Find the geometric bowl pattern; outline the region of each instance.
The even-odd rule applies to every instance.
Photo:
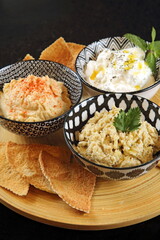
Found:
[[[105,38],[94,42],[85,47],[79,54],[77,57],[75,65],[76,70],[81,79],[82,82],[88,87],[100,93],[110,93],[112,92],[105,91],[96,87],[91,85],[88,81],[86,81],[84,73],[84,69],[87,63],[91,60],[96,60],[96,59],[100,52],[106,48],[108,48],[112,50],[118,50],[126,48],[134,47],[135,45],[129,41],[129,40],[124,37],[113,37],[108,38]],[[153,85],[141,90],[140,90],[128,93],[136,94],[140,95],[140,96],[150,98],[150,97],[148,97],[148,92],[151,97],[156,93],[157,90],[160,85],[160,60],[157,60],[156,65],[157,72],[156,81]]]
[[[26,77],[31,74],[38,76],[43,76],[48,75],[50,78],[54,78],[55,80],[63,82],[68,90],[70,99],[71,99],[72,107],[80,101],[82,94],[82,85],[78,75],[70,69],[63,65],[58,63],[44,60],[31,60],[27,61],[22,61],[8,66],[0,69],[0,87],[2,91],[4,83],[8,83],[13,79],[17,79],[21,77]],[[55,118],[44,121],[34,122],[26,122],[14,121],[0,116],[0,125],[13,133],[29,137],[35,137],[44,136],[54,132],[59,129],[63,127],[64,119],[67,113],[67,112],[62,115]]]
[[[157,129],[159,136],[160,134],[160,107],[154,103],[144,98],[135,95],[129,94],[113,93],[111,94],[102,94],[87,99],[81,102],[71,109],[68,115],[66,116],[64,124],[64,135],[66,142],[68,146],[71,150],[75,158],[79,161],[82,166],[96,175],[100,177],[107,178],[114,180],[120,180],[131,179],[142,175],[146,173],[151,169],[156,166],[160,157],[160,152],[157,153],[154,160],[138,166],[126,168],[117,168],[107,167],[103,165],[97,164],[90,161],[82,156],[74,150],[73,145],[76,145],[78,142],[76,138],[76,133],[80,131],[90,118],[94,116],[95,111],[101,111],[102,109],[111,110],[113,106],[121,108],[124,110],[128,111],[129,108],[136,107],[140,107],[142,120],[145,120]]]

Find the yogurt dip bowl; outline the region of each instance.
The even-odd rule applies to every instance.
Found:
[[[88,159],[83,156],[78,152],[76,147],[79,141],[77,139],[77,135],[87,123],[89,119],[93,117],[96,111],[100,112],[101,110],[106,109],[107,111],[111,110],[114,106],[122,109],[126,111],[131,108],[139,107],[141,112],[141,116],[144,122],[145,120],[155,128],[160,136],[160,107],[152,102],[142,97],[129,94],[123,94],[119,93],[111,94],[103,94],[92,97],[85,100],[78,104],[73,108],[71,109],[69,113],[66,117],[64,123],[64,134],[65,140],[68,146],[72,152],[75,158],[83,167],[97,176],[100,177],[113,180],[127,180],[135,178],[140,176],[146,173],[150,170],[155,167],[160,159],[160,151],[156,153],[153,159],[147,162],[140,165],[129,167],[107,167],[106,165],[98,164]]]
[[[82,92],[82,84],[77,74],[67,67],[63,65],[58,63],[45,60],[31,60],[27,61],[22,61],[5,67],[0,70],[0,86],[2,91],[4,84],[11,82],[12,79],[18,80],[20,78],[26,78],[30,75],[33,75],[39,77],[47,76],[54,79],[59,82],[62,82],[68,91],[69,97],[71,104],[71,108],[78,103],[81,98]],[[1,115],[0,116],[0,125],[6,129],[16,134],[17,134],[29,137],[35,137],[44,136],[54,132],[59,129],[63,127],[64,119],[67,114],[69,110],[58,116],[46,120],[40,121],[22,121],[12,120]],[[34,101],[30,101],[31,105]]]
[[[95,86],[95,84],[91,84],[92,81],[88,81],[86,74],[86,67],[88,63],[92,60],[96,61],[99,55],[104,49],[115,50],[119,50],[131,48],[135,47],[134,44],[124,37],[115,37],[111,38],[112,37],[103,39],[94,42],[85,47],[79,54],[76,60],[75,66],[76,70],[80,77],[83,83],[90,89],[96,92],[103,93],[110,93],[114,92],[125,93],[129,93],[141,96],[146,98],[149,99],[153,97],[160,87],[160,60],[157,60],[156,65],[157,70],[157,74],[155,78],[155,83],[151,82],[151,86],[150,83],[143,88],[139,88],[138,84],[136,90],[127,90],[127,88],[125,82],[121,92],[121,87],[118,91],[116,90],[113,91],[114,87],[114,86],[108,90],[104,90],[103,87],[101,87],[99,83]],[[143,74],[139,76],[139,80],[143,79],[144,78]],[[130,57],[130,67],[133,61],[133,58],[132,60]],[[97,74],[95,70],[95,72],[92,76]],[[121,66],[119,66],[120,70]],[[136,75],[136,71],[135,69],[135,73]],[[100,80],[101,76],[99,76]],[[138,49],[141,51],[143,50]],[[149,68],[148,65],[147,68]],[[103,61],[104,63],[104,58]]]

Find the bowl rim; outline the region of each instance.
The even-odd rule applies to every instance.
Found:
[[[116,167],[111,167],[103,165],[96,163],[93,162],[87,159],[80,154],[76,151],[75,150],[68,140],[67,136],[66,135],[66,131],[65,126],[68,116],[69,118],[69,113],[74,109],[71,109],[66,117],[65,116],[63,127],[63,133],[65,141],[67,145],[74,155],[80,157],[78,158],[82,158],[85,161],[90,164],[98,167],[115,171],[128,170],[134,170],[157,161],[160,161],[160,150],[156,153],[154,159],[151,160],[145,163],[138,165],[130,167],[124,167],[120,168]],[[82,101],[74,106],[74,108],[81,105],[83,102],[87,101],[87,102],[95,99],[102,95],[102,96],[108,94],[106,95],[110,95],[110,93],[104,93],[106,94],[101,94],[87,98]],[[143,99],[148,101],[150,103],[148,104],[153,104],[157,106],[160,110],[160,106],[153,102],[143,97],[134,95],[135,97]],[[132,95],[133,97],[133,94],[125,93],[111,93],[112,95],[119,94],[128,95]],[[87,122],[89,119],[88,117]]]
[[[62,114],[54,118],[49,119],[41,121],[29,122],[20,121],[14,120],[4,117],[0,115],[0,119],[5,120],[9,122],[11,122],[23,124],[29,125],[33,124],[37,125],[35,124],[41,124],[46,123],[52,121],[52,122],[54,121],[56,122],[58,120],[65,118],[65,117],[72,108],[74,108],[75,105],[78,104],[82,96],[83,91],[82,82],[81,83],[80,78],[78,74],[68,67],[63,64],[53,61],[40,59],[39,59],[37,60],[27,60],[23,61],[23,60],[15,62],[15,63],[5,66],[0,69],[0,74],[1,72],[1,71],[6,70],[13,65],[15,65],[19,63],[34,62],[50,62],[52,65],[52,63],[58,65],[56,66],[61,66],[70,71],[71,71],[72,74],[76,76],[79,81],[81,88],[81,92],[79,97],[75,104],[72,106],[71,107],[69,110]],[[6,83],[9,83],[12,79],[8,82]]]
[[[108,39],[121,38],[122,40],[122,38],[126,39],[126,41],[130,42],[127,38],[118,36],[114,36],[116,37],[111,37],[103,38],[99,40],[93,42],[84,47],[79,53],[76,58],[75,63],[75,67],[76,71],[80,78],[83,83],[88,87],[98,92],[103,93],[124,93],[124,92],[116,92],[106,91],[102,89],[100,89],[90,84],[81,76],[79,72],[79,68],[77,67],[77,63],[79,59],[79,58],[85,49],[89,49],[87,48],[91,46],[94,44],[98,44],[102,41]],[[135,91],[130,91],[126,92],[127,93],[136,94],[145,92],[157,86],[158,85],[160,85],[160,79],[158,80],[156,80],[155,83],[145,88]],[[160,60],[160,58],[158,58],[156,62],[159,62]],[[134,43],[133,45],[135,46]]]

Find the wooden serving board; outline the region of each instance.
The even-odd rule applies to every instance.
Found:
[[[90,214],[82,213],[72,208],[65,203],[56,195],[41,191],[31,186],[27,197],[20,197],[0,187],[0,202],[9,208],[20,214],[37,221],[51,225],[70,229],[89,230],[96,230],[117,228],[134,224],[144,221],[159,215],[160,213],[160,168],[156,167],[147,174],[136,179],[123,181],[109,181],[99,178],[98,177],[92,201]],[[64,145],[63,131],[61,130],[46,137],[34,138],[28,138],[19,136],[11,133],[1,127],[0,128],[0,141],[6,142],[10,140],[19,143],[35,143],[33,142],[56,145]],[[151,100],[160,105],[160,89],[155,96]],[[59,139],[58,144],[57,139]]]

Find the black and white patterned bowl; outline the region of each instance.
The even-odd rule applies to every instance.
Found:
[[[63,65],[58,63],[44,60],[30,60],[28,61],[22,61],[8,66],[0,69],[0,88],[2,89],[4,83],[8,83],[13,79],[17,79],[21,77],[26,77],[31,74],[38,76],[43,76],[47,75],[51,78],[53,78],[58,81],[62,81],[68,90],[70,99],[71,99],[72,107],[80,101],[82,93],[82,84],[80,80],[78,75],[70,69]],[[54,132],[59,129],[63,127],[64,119],[67,113],[67,112],[55,118],[44,121],[36,122],[26,122],[14,121],[0,116],[0,125],[13,133],[29,137],[35,137],[44,136]]]
[[[102,93],[112,93],[97,88],[93,86],[88,82],[87,82],[85,78],[84,69],[87,63],[91,60],[95,60],[101,51],[105,49],[106,48],[108,48],[112,50],[118,50],[126,48],[129,48],[135,46],[129,40],[124,37],[109,37],[111,38],[107,38],[96,41],[92,43],[87,46],[81,51],[77,57],[75,65],[76,70],[80,77],[83,83],[89,88],[97,92]],[[152,98],[158,90],[160,87],[160,60],[158,60],[156,64],[157,72],[156,80],[154,84],[146,88],[137,91],[129,92],[130,93],[144,97],[148,99]]]
[[[135,167],[119,168],[106,167],[106,166],[94,163],[85,158],[75,151],[74,147],[78,142],[76,138],[77,132],[79,132],[91,117],[93,117],[96,111],[101,111],[102,109],[111,110],[113,106],[115,106],[127,111],[131,108],[138,106],[141,110],[141,114],[142,120],[146,120],[148,122],[157,129],[159,136],[160,134],[160,107],[152,102],[142,97],[130,94],[122,94],[118,93],[114,94],[103,94],[92,97],[85,100],[75,106],[69,113],[66,117],[64,123],[64,134],[65,140],[68,146],[71,150],[74,156],[79,162],[82,166],[99,177],[107,178],[114,180],[123,180],[132,179],[136,177],[140,176],[146,173],[151,169],[156,166],[160,157],[160,150],[156,155],[154,159],[144,164]]]

